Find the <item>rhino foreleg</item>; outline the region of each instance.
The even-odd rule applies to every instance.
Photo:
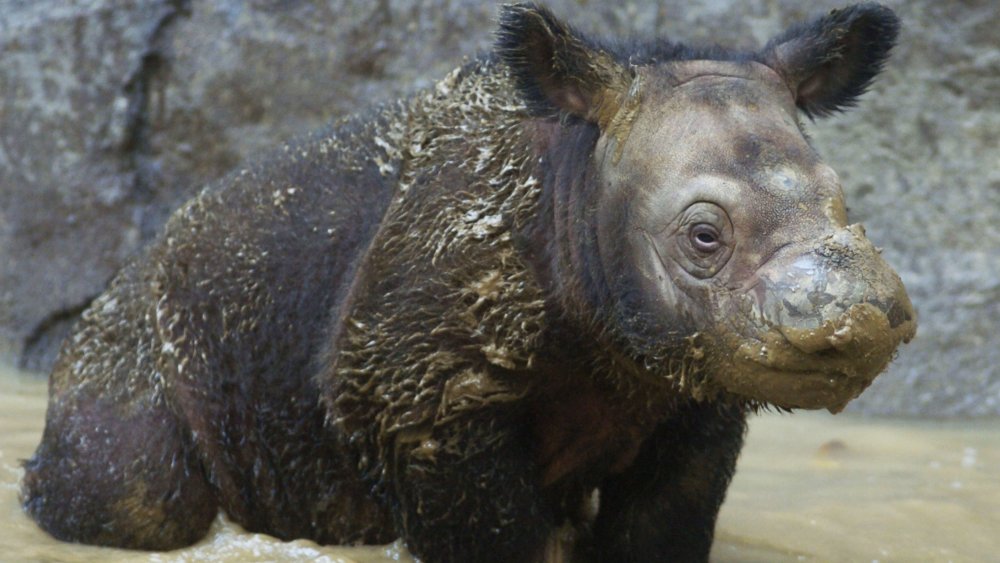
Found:
[[[600,506],[593,532],[591,550],[599,561],[707,561],[712,543],[716,517],[733,474],[745,431],[745,415],[741,408],[706,403],[692,405],[661,425],[645,443],[642,451],[627,472],[608,478],[600,487]]]
[[[417,441],[396,444],[392,491],[397,503],[396,524],[411,551],[423,560],[438,562],[484,562],[535,561],[541,558],[555,518],[544,503],[534,466],[524,439],[506,417],[481,412],[461,420],[454,420],[433,429],[429,435]]]

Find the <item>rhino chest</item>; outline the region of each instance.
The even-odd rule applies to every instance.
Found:
[[[534,456],[539,468],[543,486],[555,485],[572,478],[588,482],[597,482],[605,475],[622,471],[630,465],[638,453],[644,439],[652,429],[653,422],[641,419],[620,405],[609,401],[606,393],[591,386],[566,384],[550,390],[532,408]]]

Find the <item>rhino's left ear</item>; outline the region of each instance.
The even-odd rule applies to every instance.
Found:
[[[554,17],[548,10],[532,4],[502,5],[495,50],[509,67],[519,90],[532,112],[538,115],[549,115],[562,111],[598,124],[602,128],[608,124],[617,112],[632,83],[633,75],[629,67],[618,62],[608,53],[592,44]]]
[[[899,20],[888,7],[868,3],[832,11],[828,14],[809,23],[792,27],[769,42],[761,54],[762,60],[783,76],[795,95],[797,106],[810,117],[825,116],[854,105],[883,67],[895,42],[900,26]]]

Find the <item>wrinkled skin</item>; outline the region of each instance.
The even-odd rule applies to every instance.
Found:
[[[581,36],[539,7],[518,5],[502,8],[495,55],[473,61],[409,100],[374,109],[297,142],[208,188],[173,215],[160,238],[120,273],[86,311],[53,369],[43,442],[24,468],[23,507],[42,527],[60,539],[141,549],[173,549],[202,538],[219,509],[250,531],[328,543],[383,543],[399,536],[422,561],[695,561],[708,559],[717,514],[742,446],[746,414],[760,405],[839,410],[869,384],[916,329],[915,315],[901,283],[857,224],[849,226],[838,176],[823,164],[802,133],[797,113],[819,118],[853,105],[883,65],[899,27],[890,10],[874,5],[854,6],[789,29],[756,53],[693,49],[663,41],[604,45]]]

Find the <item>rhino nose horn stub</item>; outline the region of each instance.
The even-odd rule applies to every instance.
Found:
[[[859,333],[870,346],[879,339],[889,342],[892,350],[901,342],[908,342],[915,334],[915,314],[901,280],[882,259],[879,253],[865,236],[861,225],[852,225],[825,236],[812,249],[797,255],[778,259],[765,266],[759,274],[765,285],[760,309],[766,324],[777,329],[796,349],[809,354],[827,351],[859,352]]]

